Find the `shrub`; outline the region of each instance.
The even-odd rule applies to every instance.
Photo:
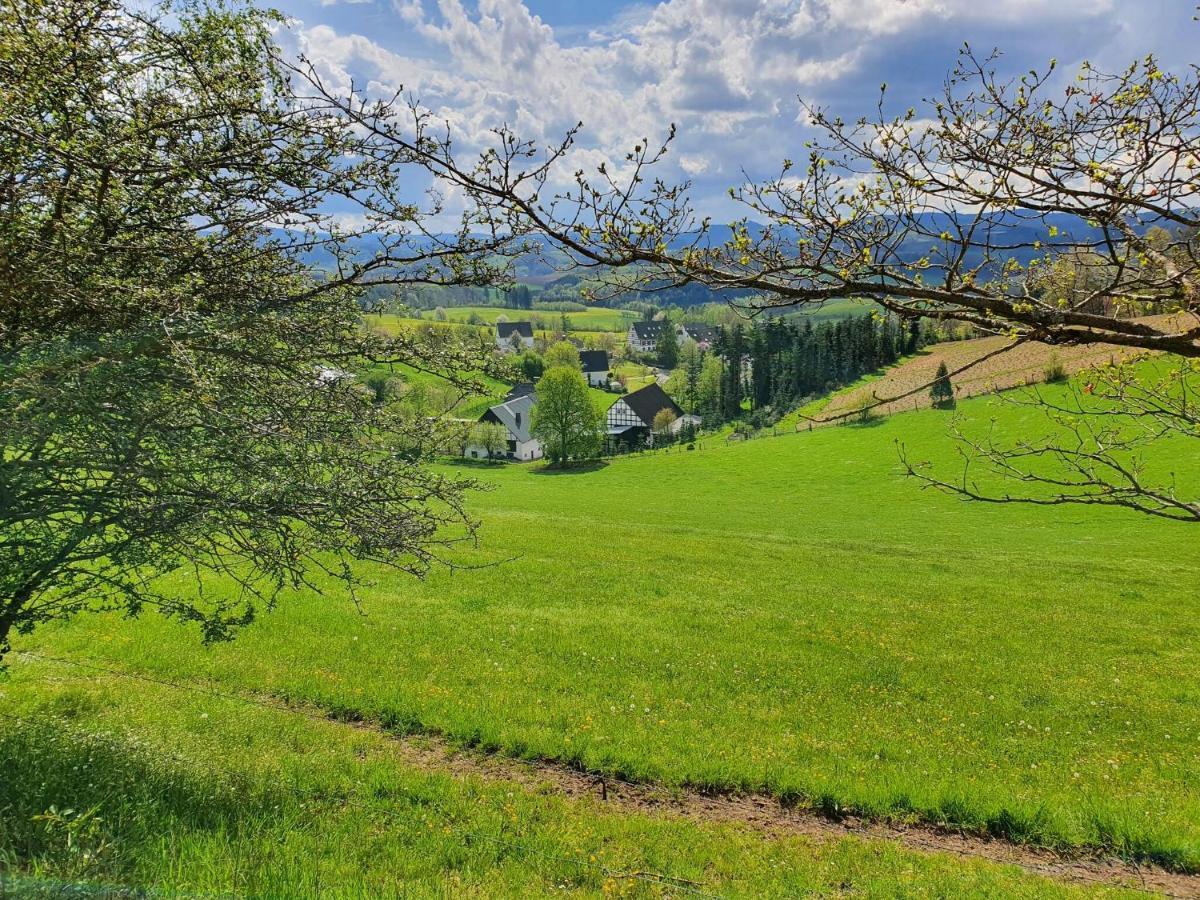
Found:
[[[1047,384],[1063,382],[1069,377],[1061,361],[1056,354],[1052,354],[1044,369],[1044,380]]]

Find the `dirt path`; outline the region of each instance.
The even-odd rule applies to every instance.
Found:
[[[890,841],[906,849],[927,853],[945,853],[1018,866],[1029,873],[1081,885],[1108,885],[1181,898],[1200,898],[1200,874],[1175,873],[1154,865],[1141,865],[1110,856],[1082,853],[1061,853],[928,824],[897,825],[849,816],[834,819],[815,810],[785,806],[769,795],[717,793],[645,783],[637,784],[587,773],[557,761],[524,761],[492,752],[461,748],[437,734],[399,735],[371,721],[350,719],[309,703],[288,703],[279,697],[233,693],[191,682],[181,683],[27,651],[17,651],[17,655],[92,671],[92,678],[105,676],[135,680],[245,703],[347,727],[368,730],[389,740],[403,762],[421,770],[516,784],[525,789],[591,803],[620,812],[679,817],[702,823],[716,822],[744,826],[771,836],[802,835],[825,841],[848,837]]]
[[[671,789],[651,784],[637,784],[596,776],[556,762],[527,762],[491,753],[457,749],[440,738],[425,736],[394,736],[367,722],[352,725],[385,734],[397,744],[405,761],[420,769],[519,784],[526,789],[554,793],[576,800],[587,799],[618,811],[742,825],[770,835],[801,835],[830,841],[848,836],[891,841],[917,852],[949,853],[1017,866],[1033,874],[1079,884],[1117,886],[1183,898],[1200,898],[1200,875],[1175,873],[1156,866],[1135,864],[1114,857],[1080,854],[1070,855],[929,825],[895,825],[848,817],[836,820],[812,810],[786,807],[770,796],[706,793],[690,789]]]

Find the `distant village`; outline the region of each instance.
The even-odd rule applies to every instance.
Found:
[[[653,447],[656,441],[679,436],[685,430],[694,431],[702,424],[699,416],[685,412],[657,380],[636,390],[623,394],[608,409],[605,422],[605,449],[610,452]],[[464,457],[475,459],[506,459],[523,462],[540,459],[545,455],[542,443],[532,433],[532,412],[537,403],[537,394],[533,383],[518,383],[508,393],[504,400],[486,410],[478,420],[480,424],[500,426],[507,435],[504,448],[487,447],[476,441],[469,441],[464,450]],[[718,330],[711,326],[692,324],[673,326],[669,321],[639,321],[630,325],[626,338],[629,349],[639,353],[653,353],[660,345],[666,332],[674,327],[677,344],[693,340],[701,350],[708,350],[718,338]],[[589,387],[605,390],[620,390],[611,367],[611,359],[607,350],[580,349],[578,354],[583,377]],[[514,354],[533,350],[535,342],[534,327],[529,321],[511,322],[496,322],[494,336],[497,349],[502,353]]]

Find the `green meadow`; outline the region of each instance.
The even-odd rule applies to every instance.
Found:
[[[513,309],[501,307],[475,306],[445,307],[446,322],[452,324],[466,324],[473,317],[487,325],[492,325],[502,316],[508,321],[524,321],[536,317],[549,325],[557,327],[563,314],[567,316],[571,332],[615,332],[623,335],[637,318],[637,314],[631,311],[598,307],[564,312],[546,307],[535,307],[531,309]],[[432,311],[425,310],[420,319],[391,315],[367,316],[368,324],[380,324],[384,327],[416,323],[439,324]]]
[[[880,421],[730,444],[710,437],[693,450],[653,453],[559,474],[536,466],[444,466],[487,483],[472,503],[482,525],[480,547],[459,552],[460,567],[419,582],[379,569],[356,607],[338,594],[289,596],[231,644],[203,648],[192,633],[159,618],[86,617],[18,639],[15,647],[236,694],[284,698],[401,734],[436,735],[463,746],[671,786],[761,792],[823,812],[942,824],[1050,847],[1096,850],[1200,870],[1200,571],[1194,528],[1107,509],[969,504],[921,487],[898,474],[897,440],[915,457],[958,471],[945,412],[925,409]],[[603,869],[549,861],[614,854],[613,866],[668,870],[724,894],[796,893],[850,886],[867,894],[1040,895],[1061,889],[1004,869],[850,840],[829,844],[760,837],[735,828],[615,815],[581,804],[413,771],[390,759],[387,739],[368,731],[287,716],[14,655],[0,708],[27,717],[62,716],[72,729],[114,731],[105,741],[139,741],[131,784],[171,783],[161,798],[122,811],[120,793],[46,778],[61,762],[29,760],[25,788],[10,780],[0,804],[15,809],[116,804],[128,857],[111,871],[128,882],[234,890],[276,866],[306,892],[325,877],[371,892],[389,865],[420,893],[438,894],[439,878],[460,877],[464,892],[500,894],[609,890]],[[1012,432],[1045,426],[1031,413],[982,399],[960,403],[959,413],[980,429],[993,417]],[[475,827],[549,853],[504,853],[462,836]],[[20,826],[5,826],[1,852],[23,861],[37,856]],[[294,783],[327,799],[307,812],[271,791]],[[1194,482],[1200,466],[1165,446],[1159,464]],[[19,762],[27,723],[0,742],[0,764]],[[348,796],[369,804],[371,815],[355,817],[331,801]],[[46,753],[87,755],[80,740],[62,740]],[[214,798],[212,811],[190,812],[189,792]],[[377,820],[386,810],[403,821],[385,837]]]

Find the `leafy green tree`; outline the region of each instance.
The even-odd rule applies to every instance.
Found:
[[[657,412],[652,422],[652,430],[657,441],[664,442],[670,441],[673,437],[673,427],[677,419],[675,413],[667,407]]]
[[[724,377],[721,393],[721,410],[724,419],[731,420],[740,417],[742,410],[743,387],[744,331],[740,323],[729,329],[727,342],[724,351],[725,360]]]
[[[401,396],[404,384],[400,377],[385,369],[370,371],[362,377],[362,381],[371,392],[373,400],[378,404],[386,403]]]
[[[700,373],[702,369],[704,355],[694,341],[687,340],[681,349],[681,361],[682,377],[673,390],[669,389],[670,393],[681,398],[686,412],[695,413],[697,409]]]
[[[578,368],[556,366],[549,369],[537,384],[537,401],[532,410],[532,432],[544,445],[546,454],[555,464],[564,465],[567,461],[594,457],[601,448],[601,432],[604,418],[593,405],[585,379]]]
[[[949,408],[954,406],[955,402],[954,392],[947,367],[944,361],[940,363],[930,390],[930,395],[934,408]]]
[[[14,634],[87,610],[156,610],[198,626],[205,640],[226,639],[287,587],[319,588],[310,573],[325,572],[353,584],[355,560],[376,560],[421,576],[457,538],[473,530],[462,506],[470,482],[431,472],[421,463],[442,440],[440,423],[402,415],[338,373],[362,360],[407,362],[457,380],[482,362],[449,337],[430,345],[408,332],[390,340],[362,327],[359,284],[489,281],[502,246],[457,234],[431,256],[428,245],[411,239],[426,211],[397,201],[404,151],[376,153],[336,105],[316,97],[304,72],[288,72],[271,38],[281,18],[231,3],[124,8],[115,0],[7,0],[0,11],[0,657]],[[173,570],[217,573],[240,584],[240,590],[199,591],[184,578],[156,578]],[[370,220],[363,232],[347,230],[328,211],[357,208]],[[358,239],[369,230],[378,253],[365,257]],[[330,261],[319,274],[305,261],[315,255]]]
[[[721,406],[722,386],[724,379],[724,370],[721,359],[717,354],[710,352],[704,356],[697,385],[697,407],[702,417],[708,420],[709,425],[721,420]]]
[[[535,352],[528,350],[521,354],[517,361],[517,365],[519,370],[526,380],[532,382],[541,377],[546,367],[543,358]]]
[[[504,297],[506,305],[511,308],[518,309],[528,309],[532,308],[533,302],[532,294],[528,286],[521,284],[516,286],[511,290],[506,292]]]
[[[546,368],[548,369],[559,366],[581,370],[581,361],[579,353],[576,347],[568,341],[563,340],[555,343],[548,347],[543,356]]]
[[[508,432],[504,427],[494,422],[480,422],[473,426],[470,437],[470,445],[482,448],[490,459],[504,455],[507,450]]]

